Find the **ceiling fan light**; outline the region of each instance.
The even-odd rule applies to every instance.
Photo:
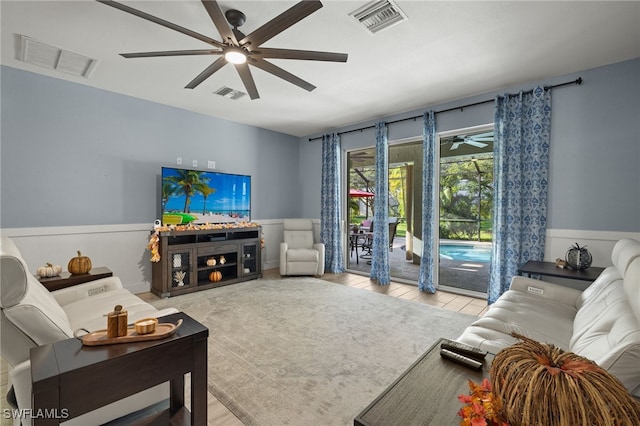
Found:
[[[231,47],[225,50],[224,56],[225,60],[233,64],[243,64],[247,61],[247,57],[245,53],[240,49]]]

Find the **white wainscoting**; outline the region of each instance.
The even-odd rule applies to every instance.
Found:
[[[640,240],[640,232],[589,231],[585,230],[548,229],[546,233],[545,261],[555,261],[556,257],[564,259],[567,250],[577,242],[581,247],[586,245],[593,258],[592,266],[606,267],[612,265],[611,258],[612,248],[619,239],[629,238]]]
[[[149,252],[146,248],[150,233],[153,228],[152,224],[127,224],[121,225],[80,226],[21,228],[6,228],[0,230],[2,236],[11,237],[20,250],[32,273],[39,267],[47,263],[60,264],[65,271],[70,259],[76,255],[78,250],[91,259],[93,267],[102,266],[107,267],[120,278],[125,288],[134,293],[150,292],[151,274],[151,265]],[[265,244],[263,251],[263,269],[279,268],[279,251],[283,236],[283,219],[273,220],[256,220],[262,227]],[[319,240],[320,220],[314,220],[314,232]]]
[[[125,225],[82,226],[2,229],[2,235],[11,237],[20,250],[32,273],[40,266],[48,262],[61,265],[64,271],[70,259],[77,255],[78,250],[90,258],[94,267],[105,266],[121,279],[124,287],[134,293],[146,292],[150,290],[151,274],[151,265],[149,253],[146,249],[148,238],[153,227],[149,224],[129,224]]]
[[[612,266],[611,255],[613,247],[618,240],[626,238],[632,238],[640,241],[640,232],[623,232],[579,230],[547,229],[544,261],[554,262],[558,258],[564,259],[567,251],[571,246],[577,243],[581,246],[586,246],[592,256],[593,261],[592,266],[603,267]],[[585,289],[590,284],[587,282],[548,277],[542,277],[546,281],[558,283],[581,290]]]
[[[24,228],[9,228],[0,230],[3,236],[8,236],[13,239],[24,257],[32,272],[48,262],[61,265],[65,271],[69,260],[76,255],[77,250],[90,257],[94,266],[105,266],[112,270],[114,274],[120,278],[125,288],[135,293],[150,291],[151,275],[151,261],[146,247],[152,224],[129,224],[124,225]],[[623,238],[632,238],[640,240],[640,232],[621,232],[549,229],[547,233],[545,260],[553,261],[557,258],[563,258],[568,248],[577,242],[581,246],[586,245],[593,257],[593,266],[607,267],[611,265],[611,251],[616,241]],[[263,251],[263,269],[279,268],[279,251],[283,236],[283,219],[278,219],[256,220],[262,227],[265,244]],[[320,221],[314,218],[314,234],[319,241]],[[586,284],[572,281],[566,284],[578,288]]]

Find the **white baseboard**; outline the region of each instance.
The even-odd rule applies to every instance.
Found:
[[[263,270],[274,269],[279,268],[279,261],[275,260],[277,261],[272,261],[264,263],[263,266]]]

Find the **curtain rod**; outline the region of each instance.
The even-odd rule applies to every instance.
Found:
[[[486,100],[450,108],[434,112],[438,114],[458,110],[462,111],[466,108],[494,102],[495,98]],[[544,90],[550,90],[556,88],[572,85],[581,85],[584,80],[580,77],[575,80],[548,86],[544,86]],[[339,132],[338,133],[339,136],[346,134],[375,128],[375,125]],[[385,123],[388,124],[393,124],[406,121],[415,120],[422,117],[422,115],[395,120]],[[309,142],[322,139],[322,136],[311,138],[310,137]],[[533,93],[533,89],[522,92],[525,94]],[[519,94],[511,94],[508,96],[516,96]]]

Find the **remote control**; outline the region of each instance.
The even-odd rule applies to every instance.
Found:
[[[441,349],[440,353],[442,357],[450,360],[459,364],[478,371],[482,370],[483,363],[477,360],[470,358],[464,356],[458,353],[453,352],[446,349]]]
[[[483,360],[489,352],[480,349],[460,342],[449,340],[444,340],[441,344],[441,348],[469,357],[479,360]]]

